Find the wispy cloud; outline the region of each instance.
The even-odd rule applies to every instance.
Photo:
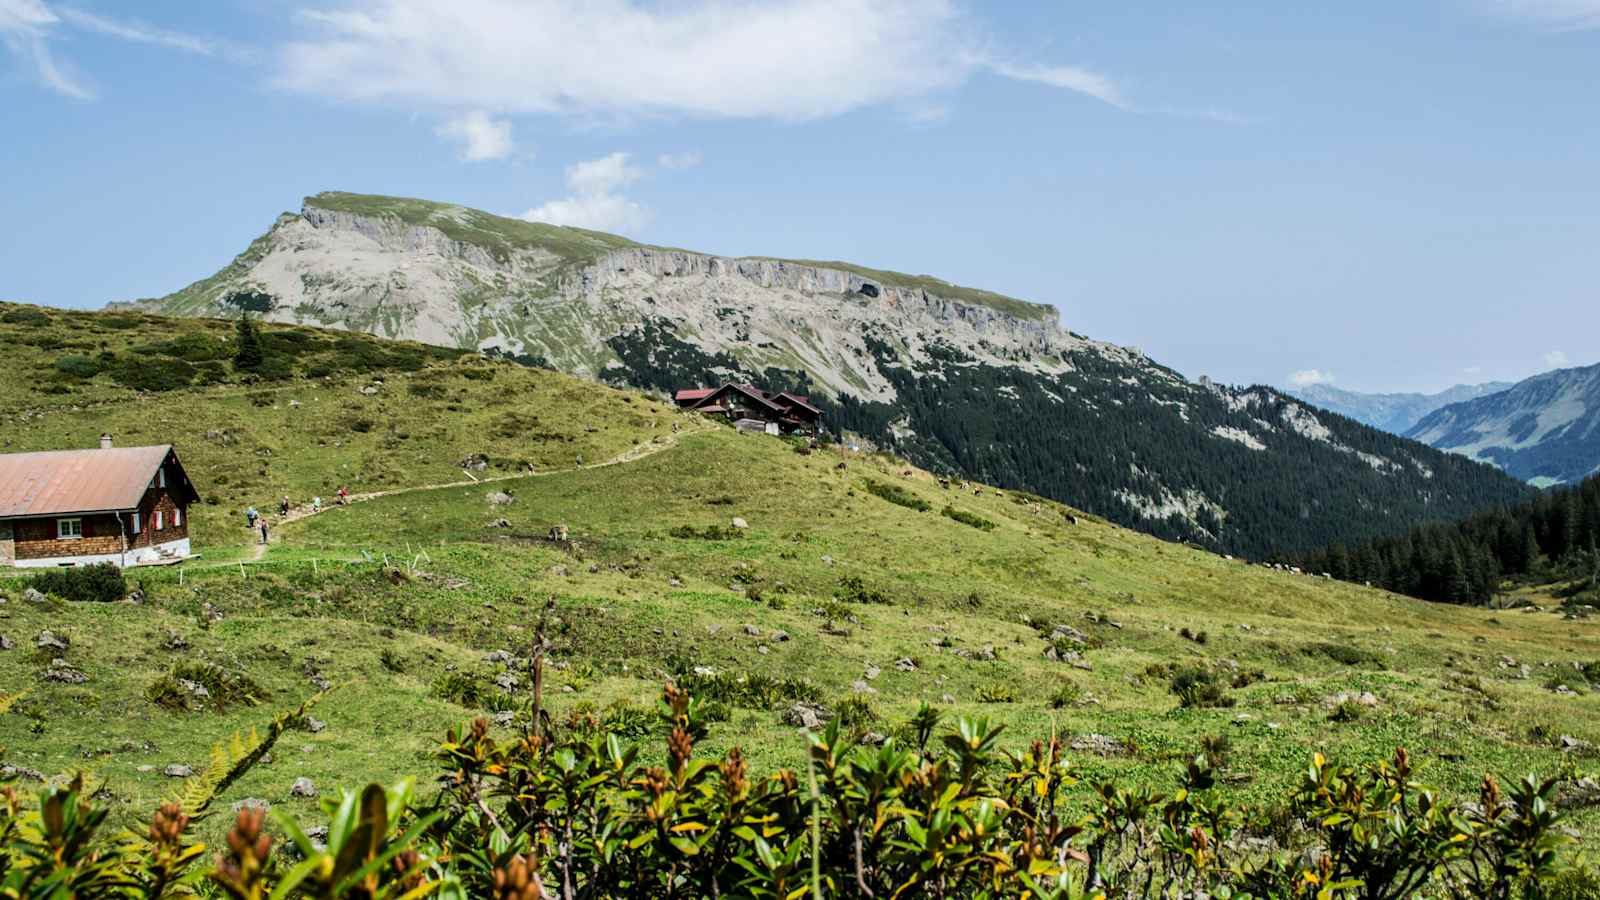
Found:
[[[1326,372],[1316,369],[1307,369],[1293,372],[1287,377],[1291,386],[1301,388],[1322,384],[1329,384],[1335,381],[1335,376],[1330,372]]]
[[[1131,105],[1111,76],[1073,65],[1045,64],[1011,57],[983,45],[982,26],[952,0],[776,0],[767,3],[691,0],[670,4],[632,0],[316,0],[298,15],[308,35],[281,48],[276,82],[285,88],[347,101],[395,105],[621,117],[672,115],[715,118],[817,119],[883,103],[909,103],[958,86],[982,71],[1074,92],[1123,108]]]
[[[465,161],[482,161],[504,159],[510,155],[514,147],[511,122],[503,119],[494,119],[487,112],[476,110],[451,119],[440,125],[435,131],[438,136],[460,144],[459,157]]]
[[[69,6],[48,7],[42,0],[0,0],[0,43],[31,72],[42,85],[62,95],[81,100],[94,99],[96,92],[71,63],[57,58],[50,44],[65,30],[72,30],[208,56],[226,52],[241,58],[249,56],[249,51],[237,45],[160,28],[141,22],[108,17]]]
[[[682,170],[697,167],[703,162],[703,156],[697,150],[671,154],[663,154],[658,157],[657,163],[661,168],[671,170]]]
[[[1544,355],[1543,360],[1547,368],[1552,369],[1566,368],[1570,362],[1566,353],[1560,350],[1552,350]]]
[[[567,169],[566,180],[570,193],[568,197],[549,201],[524,213],[521,217],[530,221],[608,231],[626,231],[642,227],[649,219],[646,208],[622,194],[622,189],[643,177],[645,171],[631,164],[629,153],[615,152],[601,158],[580,162]]]
[[[107,17],[69,6],[58,6],[55,13],[67,24],[88,31],[133,42],[150,44],[203,55],[215,55],[230,45],[216,40],[164,29],[133,20],[120,20]]]
[[[62,21],[39,0],[0,0],[0,40],[9,52],[46,87],[65,96],[81,100],[93,99],[94,93],[85,80],[75,72],[69,64],[57,61],[49,45],[52,29]]]
[[[1539,27],[1562,31],[1573,31],[1600,28],[1600,0],[1486,0],[1485,7],[1490,14],[1523,21]]]

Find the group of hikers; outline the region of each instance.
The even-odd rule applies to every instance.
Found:
[[[244,512],[248,526],[252,531],[259,530],[261,544],[266,544],[269,540],[269,522],[253,505],[246,508]],[[346,486],[340,485],[336,492],[335,504],[341,506],[348,504],[350,495]],[[289,496],[284,495],[279,502],[280,519],[287,519],[292,506]],[[311,497],[311,513],[322,512],[323,502],[320,495]]]

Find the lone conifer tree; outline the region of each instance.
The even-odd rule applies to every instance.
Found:
[[[248,314],[241,314],[236,326],[236,346],[233,361],[234,369],[240,371],[253,371],[260,367],[264,359],[263,349],[259,334],[254,323]]]

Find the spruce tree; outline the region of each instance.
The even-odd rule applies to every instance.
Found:
[[[253,371],[259,369],[264,360],[264,351],[257,328],[248,314],[241,314],[236,326],[236,344],[233,363],[235,371]]]

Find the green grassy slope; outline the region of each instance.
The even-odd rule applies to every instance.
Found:
[[[891,459],[797,450],[774,437],[736,435],[633,396],[539,371],[497,368],[493,378],[466,377],[459,361],[391,377],[375,399],[342,387],[336,395],[381,403],[409,429],[405,452],[370,451],[395,463],[386,485],[460,480],[453,463],[506,408],[533,410],[554,439],[505,438],[493,452],[512,456],[583,447],[588,463],[623,456],[615,465],[577,469],[553,458],[534,476],[481,485],[403,491],[287,524],[261,561],[135,571],[145,603],[45,608],[18,601],[19,585],[1,580],[0,630],[19,646],[0,655],[0,692],[31,691],[0,723],[5,762],[49,773],[85,767],[132,811],[173,788],[160,769],[173,762],[199,766],[210,743],[311,695],[319,679],[337,686],[314,713],[328,728],[292,733],[224,799],[257,798],[309,809],[287,791],[299,775],[328,787],[421,772],[443,727],[481,713],[485,704],[446,699],[443,683],[473,677],[491,698],[504,666],[483,661],[489,651],[525,649],[540,606],[553,600],[554,667],[546,689],[557,720],[584,710],[618,719],[653,701],[662,678],[704,667],[727,705],[703,752],[739,743],[758,769],[800,762],[801,741],[779,713],[798,694],[861,717],[861,728],[892,734],[923,699],[953,714],[986,715],[1008,725],[1008,747],[1051,733],[1106,736],[1121,748],[1111,755],[1074,751],[1080,774],[1160,782],[1209,735],[1227,738],[1225,779],[1234,792],[1274,803],[1314,748],[1351,761],[1384,758],[1399,744],[1429,761],[1427,780],[1469,791],[1483,771],[1589,771],[1593,758],[1557,748],[1560,734],[1600,742],[1600,700],[1572,665],[1600,659],[1593,625],[1551,615],[1438,606],[1322,579],[1282,574],[1139,535],[1019,494],[961,492]],[[282,447],[252,491],[320,486],[345,448],[317,445],[305,379],[270,388],[273,405],[240,407],[222,388],[189,389],[90,410],[69,401],[4,425],[3,440],[36,447],[91,429],[92,414],[130,416],[119,426],[172,431],[203,494],[239,472],[232,453],[202,449],[205,432],[247,421]],[[270,693],[261,706],[173,713],[145,699],[146,688],[181,660],[209,661],[246,674]],[[1168,687],[1178,666],[1222,672],[1231,708],[1182,709]],[[246,549],[226,505],[195,512],[207,557]],[[65,658],[90,677],[78,686],[41,680],[52,654],[31,647],[44,628],[71,638]],[[1088,669],[1048,659],[1037,622],[1083,631]],[[920,512],[869,492],[869,484],[892,485],[932,507]],[[1329,696],[1368,691],[1378,705],[1331,710]],[[738,678],[774,685],[764,701],[740,697]],[[940,514],[945,505],[995,524],[985,531]],[[416,381],[445,383],[446,398],[412,397]],[[0,397],[28,391],[6,373]],[[569,528],[570,544],[547,539],[556,524]],[[1556,695],[1555,683],[1571,684],[1582,696]]]

